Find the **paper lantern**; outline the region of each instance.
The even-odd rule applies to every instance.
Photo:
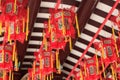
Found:
[[[86,64],[87,74],[86,79],[92,80],[93,78],[95,80],[99,77],[97,73],[97,68],[96,61],[96,57],[94,55],[94,57],[86,59]]]
[[[75,20],[72,18],[75,18],[75,13],[72,11],[65,9],[60,9],[56,10],[51,10],[50,14],[51,12],[51,18],[50,18],[52,22],[53,20],[52,24],[53,22],[56,28],[57,32],[58,33],[64,36],[68,37],[69,36],[74,38],[75,36],[75,30],[73,26],[73,24],[75,23],[71,22]]]
[[[112,62],[116,61],[117,57],[116,56],[115,47],[115,43],[113,39],[111,38],[103,38],[102,41],[103,42],[103,46],[105,49],[107,58],[111,59],[110,60],[110,62]]]

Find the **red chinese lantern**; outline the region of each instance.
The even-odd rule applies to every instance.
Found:
[[[0,68],[6,70],[12,70],[13,66],[12,65],[12,46],[11,45],[7,45],[4,47],[5,46],[0,46],[2,50],[0,50],[1,53],[0,54],[1,58],[0,56]]]
[[[20,41],[22,44],[26,38],[27,35],[28,37],[28,31],[29,15],[29,8],[27,8],[28,2],[28,0],[3,0],[1,1],[0,2],[0,13],[1,11],[0,18],[0,35],[1,35],[3,31],[4,33],[4,37],[2,45],[0,47],[0,69],[4,70],[3,71],[3,75],[4,73],[3,78],[4,80],[8,80],[6,76],[7,76],[8,71],[9,72],[9,76],[13,70],[18,70],[18,61],[16,52],[16,48],[14,47],[16,47],[15,43],[16,45],[16,40]],[[15,61],[15,66],[13,66],[13,61]],[[14,43],[11,42],[14,41]],[[11,76],[9,78],[10,80]],[[26,22],[26,27],[25,25]],[[10,44],[7,43],[9,42]]]
[[[61,10],[63,9],[58,9],[60,10],[51,10],[51,16],[50,20],[53,21],[52,24],[53,22],[57,31],[57,33],[61,34],[63,36],[69,37],[69,36],[74,38],[75,36],[75,31],[73,26],[73,22],[72,22],[75,15],[76,14],[72,11],[65,9]]]
[[[22,31],[24,30],[23,27],[24,29],[23,25],[20,24],[22,21],[23,20],[19,21],[18,25],[19,27],[18,28],[18,32],[15,37],[15,40],[17,40],[22,43],[23,43],[26,37],[26,33]]]
[[[4,50],[5,60],[4,58],[5,63],[5,67],[9,70],[12,70],[13,66],[12,62],[12,58],[13,46],[11,45],[5,45]]]
[[[93,80],[93,79],[96,80],[98,78],[97,71],[96,61],[96,57],[92,57],[94,58],[90,58],[86,59],[86,65],[87,75],[86,79]]]
[[[54,65],[53,53],[50,51],[43,51],[42,56],[42,57],[44,61],[44,70],[46,74],[52,74],[50,73],[55,72],[55,69],[53,65]]]
[[[8,0],[4,2],[3,7],[2,15],[0,15],[4,17],[1,17],[0,23],[2,23],[0,26],[0,30],[2,30],[2,27],[5,27],[5,35],[4,33],[5,39],[3,39],[7,42],[13,40],[17,40],[21,42],[22,44],[26,38],[27,35],[28,37],[28,31],[29,15],[29,8],[25,8],[27,7],[27,4],[28,0],[23,0],[25,1],[21,0]],[[25,28],[25,24],[26,22],[26,26]]]
[[[37,78],[38,74],[41,74],[41,77],[43,73],[43,75],[42,79],[45,79],[45,76],[47,76],[47,80],[49,75],[50,75],[50,78],[53,73],[53,72],[57,72],[60,73],[60,61],[58,55],[59,57],[58,51],[59,53],[59,49],[63,49],[63,51],[65,47],[67,42],[72,42],[71,38],[75,38],[75,30],[73,26],[75,23],[75,15],[73,6],[71,9],[58,9],[57,7],[59,6],[60,2],[60,0],[58,0],[58,3],[55,10],[50,9],[50,13],[51,15],[48,21],[44,22],[44,25],[45,29],[43,31],[43,39],[42,44],[38,53],[37,51],[34,55],[36,58],[34,62],[33,63],[33,74],[36,74],[36,78],[35,79]],[[38,71],[35,72],[36,66],[35,64],[37,63],[38,62],[40,63]],[[54,68],[55,61],[53,60],[56,60],[56,68]],[[57,52],[55,53],[51,52],[54,50]]]
[[[103,42],[103,46],[105,49],[107,58],[111,59],[110,60],[110,62],[115,62],[117,60],[115,48],[115,43],[113,39],[111,38],[103,38],[102,41]]]
[[[8,44],[4,45],[5,46],[1,45],[0,48],[0,69],[4,70],[0,73],[0,74],[3,74],[3,76],[0,80],[8,80],[8,74],[7,76],[8,71],[10,75],[11,74],[11,72],[13,69],[12,57],[13,47],[12,45]],[[3,72],[4,73],[2,73],[2,72]],[[11,77],[12,76],[10,76],[10,77]]]
[[[48,24],[46,22],[44,23],[45,29],[45,35],[46,39],[49,39],[49,41],[46,41],[50,44],[48,45],[52,47],[49,48],[54,49],[63,49],[64,50],[66,44],[65,37],[57,32],[55,27],[54,24],[51,24],[51,28],[49,29],[52,31],[49,32]],[[44,40],[43,42],[45,42]]]

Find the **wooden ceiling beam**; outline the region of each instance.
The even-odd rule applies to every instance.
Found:
[[[84,30],[85,25],[89,18],[91,14],[94,10],[96,8],[96,4],[97,4],[99,0],[83,0],[82,3],[79,4],[79,8],[78,8],[77,13],[78,21],[80,30],[82,33],[83,28]],[[75,40],[72,40],[74,45],[75,41],[79,39],[79,37],[78,37],[77,36]],[[67,50],[67,51],[65,52],[70,53],[68,49]],[[65,58],[63,62],[66,61],[67,63],[67,61]],[[73,48],[77,49],[76,48],[75,45]],[[68,54],[66,57],[69,55],[69,56],[72,54]],[[89,56],[94,56],[92,54]],[[64,75],[63,73],[62,75]],[[68,47],[67,46],[67,48],[68,48]],[[80,49],[80,48],[79,47],[79,49]]]
[[[75,0],[61,0],[61,4],[74,5],[78,7],[80,2]],[[44,1],[55,2],[56,4],[57,0],[41,0]]]
[[[88,1],[84,0],[83,1],[82,5],[79,6],[79,8],[77,12],[78,16],[77,14],[78,18],[78,21],[80,29],[81,32],[83,30],[85,25],[91,14],[94,10],[95,9],[97,4],[99,0],[86,0]]]
[[[77,10],[78,21],[80,29],[81,32],[83,28],[84,30],[84,27],[91,14],[94,9],[96,5],[99,0],[86,0],[88,1],[84,0],[79,4],[78,12]],[[60,60],[62,60],[61,63],[62,63],[67,59],[65,58],[69,55],[70,51],[68,49],[69,45],[67,45],[65,49],[65,53],[64,54],[60,54]],[[71,40],[73,41],[72,44],[73,42],[73,46],[74,44],[77,39],[77,37],[75,40]],[[64,57],[63,58],[63,56],[64,56]]]
[[[41,0],[29,0],[30,14],[29,28],[29,32],[28,41],[26,42],[23,43],[25,44],[22,44],[18,42],[17,43],[17,50],[19,55],[18,55],[20,58],[21,64],[23,62],[25,54],[26,54],[26,50],[28,46],[28,43],[30,39],[32,30],[33,30],[33,27],[37,14],[38,11],[40,6]],[[20,67],[21,69],[21,66]]]

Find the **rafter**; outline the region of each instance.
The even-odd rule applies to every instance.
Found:
[[[97,4],[99,0],[86,0],[88,1],[83,0],[83,2],[81,6],[79,6],[79,8],[77,12],[78,16],[77,14],[78,18],[78,21],[81,32],[83,30],[85,25],[91,14],[94,10],[96,6],[96,4]]]
[[[38,11],[40,6],[41,0],[29,0],[30,12],[30,16],[29,29],[29,34],[28,41],[26,42],[23,43],[25,44],[22,44],[18,42],[17,43],[17,50],[19,55],[18,55],[20,59],[21,64],[20,68],[23,66],[22,63],[24,59],[26,52],[29,40],[30,40],[32,29],[33,31],[33,27],[37,14]],[[21,70],[20,72],[22,73]]]

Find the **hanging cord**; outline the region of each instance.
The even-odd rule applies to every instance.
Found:
[[[16,13],[17,5],[17,0],[14,0],[14,13]]]
[[[103,59],[107,58],[106,57],[104,50],[103,44],[101,44],[101,53],[102,59],[101,57],[102,63],[102,69],[104,78],[106,78],[105,71],[104,73],[105,68],[104,64]]]
[[[27,15],[26,28],[26,42],[28,40],[29,28],[29,22],[30,12],[29,5],[27,8]]]
[[[2,35],[2,20],[0,20],[0,35]]]
[[[99,74],[99,64],[98,57],[97,56],[98,52],[99,51],[95,50],[96,56],[95,54],[96,59],[96,62],[97,74]]]
[[[76,26],[78,37],[80,36],[80,32],[79,27],[77,14],[75,14],[75,18]]]
[[[83,74],[81,69],[80,72],[80,80],[83,80]]]
[[[115,31],[112,25],[112,32],[113,38],[115,42],[115,45],[114,43],[117,55],[117,57],[119,57],[118,50],[118,48],[116,44],[116,38]]]
[[[61,0],[57,0],[57,4],[55,6],[55,10],[58,10],[59,6],[60,6]]]

